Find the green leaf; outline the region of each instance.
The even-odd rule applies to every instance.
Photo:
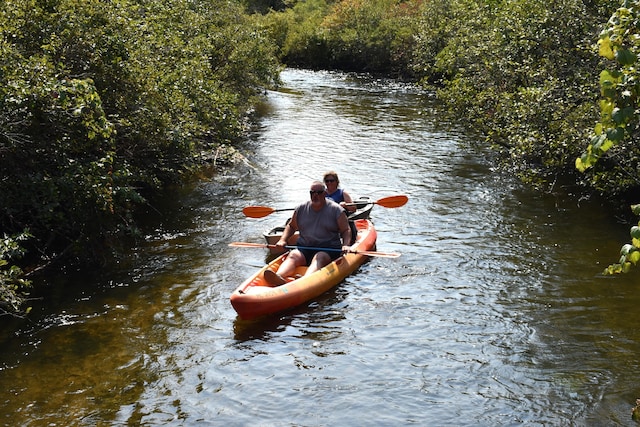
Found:
[[[634,251],[636,252],[632,252],[628,257],[628,260],[634,265],[636,265],[640,259],[640,252],[638,251]]]
[[[601,37],[598,43],[599,51],[599,55],[611,60],[615,58],[613,47],[609,36]]]
[[[615,123],[619,125],[628,123],[631,118],[633,117],[634,113],[634,107],[625,107],[623,108],[615,108],[611,116]]]
[[[615,143],[622,141],[624,137],[625,133],[624,128],[618,127],[608,130],[606,134],[608,143],[603,144],[602,151],[606,151]]]
[[[602,123],[597,123],[594,129],[594,132],[596,136],[599,136],[603,134],[603,125]]]
[[[616,70],[603,70],[600,74],[600,86],[614,86],[620,83],[622,75],[622,73]]]
[[[620,255],[625,256],[626,256],[631,252],[637,250],[632,244],[624,244],[620,251]]]
[[[575,168],[581,172],[585,172],[591,165],[587,165],[587,163],[581,158],[577,158],[575,161]]]
[[[626,49],[621,49],[617,51],[615,55],[615,59],[621,64],[625,66],[629,66],[634,64],[637,60],[637,56],[629,50],[625,48]]]
[[[620,264],[612,264],[607,267],[603,272],[604,275],[611,275],[618,274],[622,272],[622,265]]]

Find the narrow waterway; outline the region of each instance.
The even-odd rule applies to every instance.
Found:
[[[246,144],[246,163],[192,186],[177,189],[153,207],[144,239],[110,269],[74,272],[55,277],[44,305],[36,301],[28,321],[6,322],[0,337],[0,421],[7,426],[161,425],[264,426],[415,425],[460,426],[546,425],[635,426],[630,412],[640,394],[638,359],[640,345],[638,273],[609,279],[598,275],[626,241],[629,225],[619,223],[595,201],[577,199],[558,183],[552,194],[540,195],[493,169],[480,139],[443,117],[431,96],[404,85],[347,74],[285,70],[283,89],[269,93],[257,127]],[[378,250],[402,252],[399,259],[374,258],[326,295],[293,311],[251,322],[239,321],[228,300],[234,288],[266,261],[266,250],[229,248],[231,241],[263,242],[262,232],[285,221],[286,211],[260,219],[245,218],[240,211],[247,204],[289,208],[306,199],[310,182],[332,168],[338,172],[344,188],[354,196],[382,197],[406,193],[410,202],[400,209],[373,208],[372,217],[378,233]]]

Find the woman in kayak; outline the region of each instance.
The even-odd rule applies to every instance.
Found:
[[[294,273],[296,267],[307,265],[306,276],[320,269],[349,250],[352,243],[352,233],[344,209],[339,205],[326,197],[326,187],[321,181],[314,181],[310,188],[310,200],[296,207],[290,222],[286,226],[280,239],[276,244],[284,249],[289,238],[298,230],[300,235],[297,242],[299,246],[335,249],[335,251],[325,251],[317,249],[293,249],[279,267],[277,272],[267,270],[264,274],[265,279],[274,287],[286,283],[285,277]]]
[[[325,185],[327,189],[327,197],[331,199],[342,206],[346,210],[349,212],[352,212],[356,210],[356,205],[352,204],[353,202],[351,196],[344,190],[338,187],[340,183],[338,175],[335,171],[329,171],[324,174],[323,179]]]

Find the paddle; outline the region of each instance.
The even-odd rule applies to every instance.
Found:
[[[348,253],[351,253],[374,257],[379,257],[396,258],[401,256],[401,253],[389,252],[367,251],[353,250]],[[239,247],[262,248],[276,248],[279,246],[272,244],[265,244],[245,242],[233,242],[228,245],[231,247]],[[290,249],[302,249],[326,251],[338,252],[342,252],[342,249],[332,248],[311,247],[301,246],[290,246],[288,245],[283,248]]]
[[[347,206],[356,206],[360,207],[370,203],[375,204],[382,206],[386,208],[395,208],[400,207],[404,205],[408,202],[408,197],[405,195],[397,195],[395,196],[391,196],[385,197],[373,202],[369,201],[365,201],[354,203],[348,203]]]
[[[276,209],[266,206],[246,206],[242,211],[245,216],[252,218],[260,218],[265,217],[275,212],[294,210],[296,208],[290,208]]]
[[[382,198],[376,201],[352,203],[347,204],[351,206],[361,206],[370,203],[379,205],[388,208],[396,208],[405,205],[408,201],[408,197],[405,195],[398,195],[394,196],[390,196]],[[265,217],[275,212],[294,210],[295,208],[276,209],[266,206],[248,206],[242,209],[242,211],[245,216],[252,218],[260,218]]]

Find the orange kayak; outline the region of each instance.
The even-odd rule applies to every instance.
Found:
[[[288,257],[288,252],[272,261],[246,280],[232,293],[230,300],[233,307],[242,319],[249,319],[286,310],[295,307],[313,299],[335,286],[352,273],[370,257],[357,253],[348,253],[343,255],[318,271],[308,276],[304,276],[307,267],[298,267],[295,273],[295,277],[287,277],[288,283],[272,288],[264,278],[264,272],[268,270],[277,271],[278,267]],[[367,219],[359,219],[354,222],[358,231],[356,242],[352,247],[356,251],[370,251],[375,250],[377,234],[371,221]]]

